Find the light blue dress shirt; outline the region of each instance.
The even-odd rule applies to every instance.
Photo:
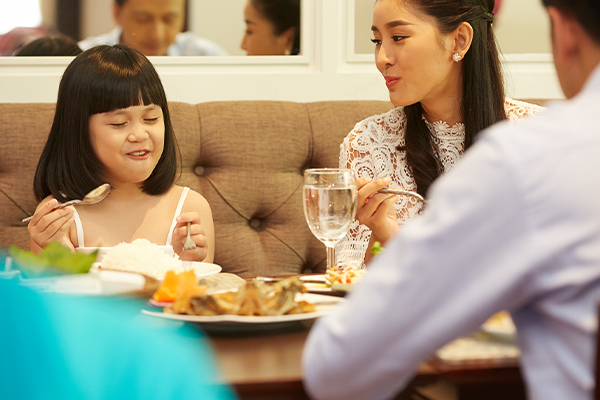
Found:
[[[487,130],[454,170],[433,184],[429,203],[424,213],[401,230],[396,238],[388,243],[386,252],[373,261],[364,279],[333,314],[318,321],[310,333],[303,355],[306,389],[320,399],[384,399],[399,391],[409,380],[420,363],[449,341],[475,330],[491,315],[503,309],[510,310],[517,326],[522,365],[530,400],[592,399],[596,342],[597,306],[600,295],[600,133],[598,121],[600,110],[600,69],[597,69],[582,92],[572,100],[554,103],[540,116],[517,123],[501,123]]]
[[[226,56],[228,54],[221,46],[210,40],[196,36],[193,32],[182,32],[177,35],[174,43],[167,49],[167,56]],[[79,46],[84,51],[92,47],[100,45],[114,45],[119,44],[122,30],[120,26],[116,26],[111,32],[101,35],[93,37],[89,37],[77,43]]]

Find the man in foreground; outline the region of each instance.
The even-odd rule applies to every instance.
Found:
[[[185,21],[185,0],[115,0],[113,4],[113,17],[118,26],[109,33],[100,36],[87,38],[78,44],[83,51],[98,45],[104,45],[125,44],[133,47],[147,56],[204,56],[227,55],[225,51],[217,44],[207,39],[197,37],[191,32],[181,32]]]
[[[335,313],[318,321],[309,335],[304,354],[305,383],[307,391],[319,399],[389,399],[407,384],[419,364],[452,339],[476,330],[491,315],[503,309],[510,311],[517,327],[522,365],[530,399],[591,399],[594,386],[597,310],[600,293],[600,131],[596,121],[600,108],[600,0],[544,0],[552,25],[554,61],[563,92],[569,100],[551,105],[541,116],[513,125],[502,123],[487,130],[452,173],[440,179],[432,188],[427,209],[421,217],[404,228],[388,245],[387,251],[372,262],[364,279]]]

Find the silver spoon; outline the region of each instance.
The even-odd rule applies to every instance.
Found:
[[[426,202],[424,198],[419,194],[415,192],[411,191],[401,190],[403,189],[389,188],[384,188],[380,190],[377,192],[387,194],[404,195],[408,196],[413,197],[424,202]]]
[[[110,184],[106,183],[96,188],[91,191],[81,200],[73,200],[62,203],[57,204],[53,209],[60,209],[68,206],[77,204],[80,205],[87,205],[99,203],[101,201],[109,194],[110,190]],[[27,223],[32,219],[33,215],[22,220],[23,223]]]

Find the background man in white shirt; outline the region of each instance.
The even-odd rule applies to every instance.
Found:
[[[553,103],[542,115],[517,124],[501,123],[485,131],[453,171],[432,186],[426,211],[388,243],[387,251],[372,262],[364,279],[333,314],[318,321],[311,331],[305,347],[304,360],[305,382],[307,391],[319,399],[389,399],[407,384],[419,364],[452,339],[476,330],[491,315],[503,309],[510,311],[517,327],[522,366],[530,400],[591,399],[594,386],[597,310],[600,293],[600,130],[597,119],[600,107],[600,0],[544,0],[552,25],[553,52],[557,73],[567,101]]]
[[[215,43],[207,39],[198,37],[192,32],[181,32],[185,21],[185,0],[115,0],[113,4],[113,17],[118,26],[107,34],[95,37],[91,37],[79,42],[79,46],[84,50],[99,45],[105,45],[124,44],[132,46],[147,56],[182,56],[227,55],[226,51]]]

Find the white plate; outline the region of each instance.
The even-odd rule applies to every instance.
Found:
[[[317,282],[327,283],[326,276],[322,274],[320,275],[307,275],[301,276],[298,278],[302,281],[306,281]]]
[[[222,269],[220,266],[212,263],[186,261],[182,261],[182,265],[184,268],[193,269],[198,279],[205,278],[219,273]],[[92,265],[90,272],[94,272],[99,270],[100,263],[95,261]]]
[[[69,294],[88,295],[110,295],[125,294],[140,291],[145,288],[146,278],[138,274],[125,272],[104,270],[97,270],[93,273],[66,275],[51,277],[23,279],[20,283],[40,291]]]
[[[231,315],[203,316],[175,314],[142,310],[142,313],[149,315],[167,319],[211,325],[229,325],[229,327],[244,329],[244,328],[252,325],[277,324],[289,322],[310,321],[322,316],[329,314],[337,304],[344,300],[343,298],[309,293],[297,294],[297,301],[303,300],[316,305],[316,311],[308,313],[274,316],[249,316]]]

